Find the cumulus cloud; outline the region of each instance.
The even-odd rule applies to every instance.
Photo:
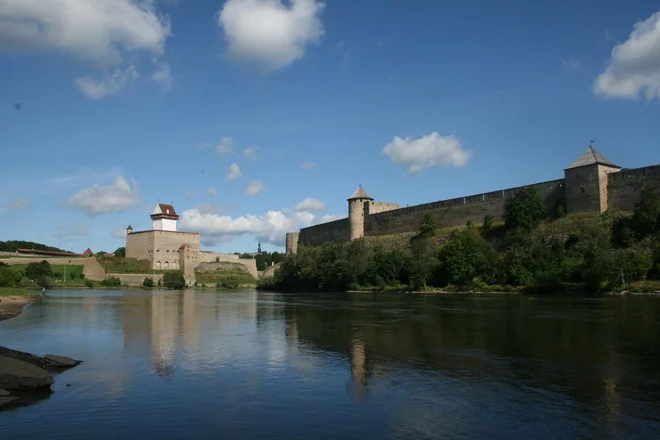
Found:
[[[214,187],[210,187],[206,189],[206,194],[211,196],[213,197],[217,197],[217,191]]]
[[[183,211],[181,219],[182,229],[199,232],[206,243],[210,243],[230,240],[244,234],[249,234],[265,243],[270,243],[276,246],[284,246],[286,233],[299,230],[301,228],[338,219],[338,216],[326,215],[316,215],[307,211],[296,212],[288,216],[281,211],[270,211],[260,216],[251,214],[235,217],[204,212],[196,208]]]
[[[246,189],[245,190],[245,194],[251,196],[255,196],[259,194],[261,192],[266,189],[266,186],[259,180],[254,180],[250,181]]]
[[[593,88],[596,95],[613,98],[632,99],[637,99],[641,92],[649,100],[660,99],[660,10],[646,19],[635,24],[633,30],[626,41],[615,46],[612,51],[611,58],[604,72],[596,78]]]
[[[393,141],[388,144],[383,148],[382,152],[389,157],[392,162],[407,167],[407,173],[411,175],[418,174],[427,168],[439,166],[443,166],[464,167],[470,161],[471,153],[462,149],[462,144],[455,136],[441,136],[436,132],[417,138],[402,138],[395,136]]]
[[[258,153],[259,149],[259,147],[255,145],[255,146],[250,147],[245,149],[243,153],[244,158],[250,160],[257,160],[259,157]]]
[[[326,4],[316,0],[292,0],[286,5],[280,0],[227,0],[217,15],[217,24],[223,31],[228,47],[228,55],[236,61],[254,64],[265,70],[273,70],[282,68],[303,57],[308,46],[319,42],[324,33],[324,29],[320,16]]]
[[[232,182],[242,177],[242,173],[238,164],[234,163],[232,163],[229,167],[229,172],[226,174],[225,179],[227,181]]]
[[[201,203],[196,205],[195,204],[195,208],[199,213],[204,214],[214,214],[218,215],[222,213],[222,209],[216,204],[206,203]]]
[[[322,201],[314,198],[308,197],[298,203],[292,208],[293,212],[312,211],[326,211],[326,204]]]
[[[122,64],[139,53],[147,53],[158,58],[164,54],[166,40],[171,34],[169,19],[157,11],[155,0],[48,0],[1,0],[0,5],[0,52],[8,53],[27,52],[56,52],[65,54],[101,69]],[[121,75],[115,76],[116,72],[107,76],[112,85],[97,90],[91,97],[107,96],[110,91],[121,89]],[[82,77],[83,85],[77,84],[85,92],[95,89],[88,87],[90,78]]]
[[[82,190],[72,196],[69,200],[69,206],[73,209],[85,211],[88,215],[93,216],[99,214],[121,212],[129,209],[139,203],[139,198],[137,185],[134,180],[129,184],[123,176],[118,176],[113,184],[107,186],[95,184],[88,188]]]
[[[305,162],[301,164],[301,167],[305,170],[309,171],[313,170],[316,166],[316,163],[314,162]]]
[[[81,77],[76,80],[76,84],[83,93],[90,98],[95,99],[101,99],[111,95],[115,94],[124,88],[127,84],[132,83],[140,76],[133,66],[129,66],[128,68],[115,70],[114,73],[106,75],[100,79],[94,79],[88,76]]]

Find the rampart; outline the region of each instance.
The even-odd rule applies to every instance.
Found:
[[[646,185],[651,185],[656,187],[660,187],[660,165],[656,165],[647,167],[632,169],[624,169],[619,172],[608,174],[608,207],[624,211],[630,211],[634,210],[635,204],[639,202],[643,190]]]
[[[348,218],[344,218],[342,219],[305,228],[300,230],[299,240],[298,243],[305,245],[319,245],[328,241],[334,241],[344,239],[348,239],[349,231],[349,225]]]
[[[505,199],[514,195],[522,186],[508,189],[473,195],[397,209],[370,215],[365,220],[365,236],[374,236],[416,231],[419,227],[422,213],[427,212],[433,212],[438,227],[447,228],[465,225],[469,221],[480,223],[486,215],[491,215],[496,220],[502,220],[504,213]],[[564,179],[558,179],[529,185],[538,191],[550,211],[555,209],[558,204],[563,203],[565,198],[564,185]]]

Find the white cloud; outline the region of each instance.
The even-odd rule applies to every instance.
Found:
[[[169,64],[165,62],[159,62],[156,69],[152,74],[152,79],[159,84],[166,90],[170,90],[172,86],[171,68]]]
[[[216,145],[216,149],[222,161],[226,155],[235,153],[232,147],[233,143],[233,139],[230,137],[223,137],[218,145]]]
[[[21,210],[26,208],[30,206],[30,202],[29,201],[24,199],[20,199],[13,203],[5,204],[1,206],[6,210]]]
[[[181,223],[182,229],[199,232],[206,243],[211,243],[219,241],[227,241],[244,234],[250,234],[265,243],[270,243],[277,246],[284,246],[286,233],[296,231],[301,228],[337,219],[339,217],[327,215],[321,216],[305,211],[298,212],[288,216],[281,211],[269,211],[265,214],[260,216],[249,214],[237,217],[202,212],[196,208],[182,212]]]
[[[76,84],[83,93],[90,98],[95,99],[101,99],[114,94],[118,92],[128,84],[133,82],[140,76],[133,66],[130,66],[124,70],[117,69],[114,73],[106,75],[102,79],[96,80],[86,76],[77,79]]]
[[[51,52],[62,53],[84,62],[88,66],[104,70],[114,66],[131,64],[126,60],[134,61],[139,53],[149,54],[157,59],[165,53],[165,41],[171,34],[169,18],[156,10],[156,1],[150,0],[0,0],[0,53],[41,52]],[[106,72],[104,80],[96,81],[84,76],[76,81],[81,90],[93,98],[107,96],[121,89],[129,78],[120,72],[127,72],[129,68],[121,68],[111,73]]]
[[[222,213],[222,209],[216,204],[206,203],[200,203],[195,206],[195,209],[201,213],[202,214],[214,214],[218,215]]]
[[[313,170],[316,166],[317,164],[314,162],[305,162],[301,164],[301,167],[305,170],[309,171]]]
[[[206,189],[206,194],[211,196],[213,197],[217,197],[217,191],[214,187],[210,187]]]
[[[623,43],[617,45],[613,48],[610,61],[604,72],[596,78],[593,87],[595,95],[615,98],[632,99],[637,99],[640,93],[644,94],[648,100],[660,98],[660,10],[645,20],[636,23],[628,39]]]
[[[266,189],[266,187],[261,181],[257,180],[253,180],[251,181],[250,181],[246,189],[245,190],[245,194],[251,196],[255,196],[259,194],[261,192]]]
[[[188,190],[185,195],[186,199],[190,200],[194,197],[194,193],[196,193],[192,190]]]
[[[58,232],[54,235],[59,238],[74,239],[78,237],[85,237],[89,236],[89,232],[83,227],[73,227],[62,225],[57,225]]]
[[[250,147],[245,149],[243,153],[244,158],[250,160],[257,160],[259,157],[258,153],[259,149],[259,147],[255,145],[255,146]]]
[[[326,204],[322,201],[314,198],[308,197],[303,200],[295,205],[292,209],[294,212],[311,211],[326,211]]]
[[[115,228],[110,233],[113,238],[121,239],[125,239],[126,237],[126,229],[124,228]]]
[[[320,15],[326,4],[316,0],[290,0],[290,5],[284,5],[281,0],[227,0],[217,15],[217,25],[223,29],[228,48],[228,54],[234,60],[257,65],[264,70],[272,70],[282,68],[303,57],[307,47],[311,44],[319,42],[324,33]]]
[[[462,149],[462,144],[455,136],[440,136],[437,131],[419,138],[402,138],[395,136],[393,141],[385,146],[381,152],[386,155],[395,163],[407,167],[407,173],[412,175],[421,173],[424,169],[437,166],[444,166],[463,167],[470,161],[471,153]]]
[[[69,200],[69,206],[74,209],[85,211],[88,215],[93,216],[99,214],[125,211],[137,204],[139,200],[137,185],[133,179],[131,186],[122,176],[118,176],[113,184],[108,186],[97,184],[82,190],[72,196]]]
[[[225,175],[225,180],[230,182],[235,181],[240,178],[242,177],[242,173],[238,164],[234,163],[232,163],[229,167],[229,172]]]

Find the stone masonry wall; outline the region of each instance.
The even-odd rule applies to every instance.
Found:
[[[388,211],[401,208],[398,204],[386,202],[368,201],[370,202],[365,202],[365,215],[369,215]]]
[[[482,222],[485,215],[492,215],[497,222],[503,219],[505,202],[506,198],[514,195],[521,187],[474,195],[393,210],[368,216],[366,220],[365,231],[366,236],[390,235],[395,233],[412,232],[418,230],[423,212],[433,212],[438,228],[445,228],[465,225],[469,219],[476,224]],[[564,179],[557,180],[528,185],[538,190],[550,212],[559,203],[565,203],[564,196]]]
[[[608,207],[611,209],[617,209],[623,211],[630,211],[634,210],[635,204],[639,202],[643,190],[646,185],[652,185],[660,188],[660,165],[634,169],[624,169],[617,173],[612,173],[608,174]]]
[[[110,273],[106,275],[110,278],[110,276],[119,278],[121,280],[121,284],[127,286],[142,286],[144,279],[149,277],[153,279],[155,285],[157,285],[159,280],[160,282],[163,278],[163,274],[114,274]]]
[[[342,219],[305,228],[301,229],[298,243],[305,245],[319,245],[327,241],[334,241],[342,239],[348,239],[349,229],[349,225],[348,218]]]

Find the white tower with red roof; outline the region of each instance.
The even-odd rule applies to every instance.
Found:
[[[152,223],[152,230],[177,231],[177,221],[179,217],[172,205],[158,203],[151,215]]]

